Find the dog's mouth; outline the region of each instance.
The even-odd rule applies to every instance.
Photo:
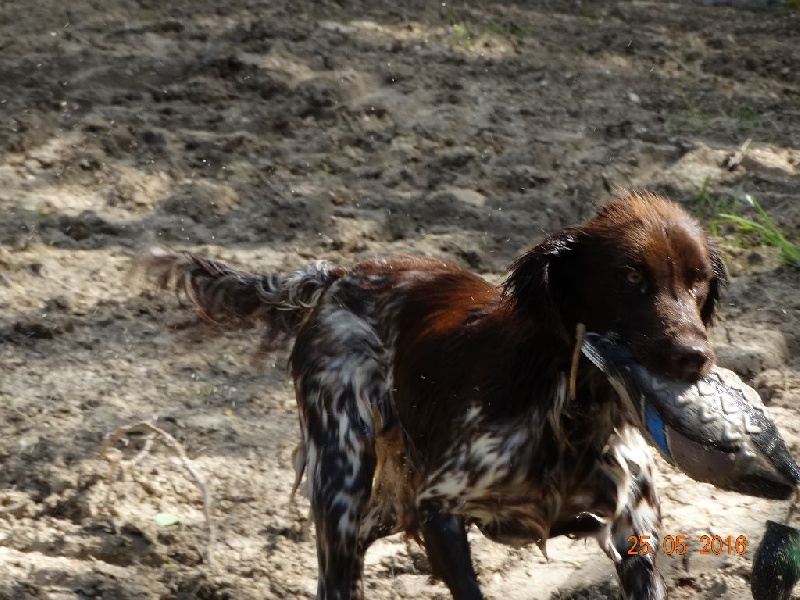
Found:
[[[615,333],[604,336],[610,340],[627,347],[636,361],[652,375],[660,377],[664,380],[691,384],[696,382],[709,374],[715,362],[713,351],[703,331],[693,334],[652,336],[641,332],[635,332]]]
[[[627,411],[648,439],[668,461],[696,480],[710,483],[720,488],[770,499],[786,499],[792,496],[800,483],[800,469],[790,454],[774,423],[763,408],[757,393],[729,370],[714,365],[708,374],[694,383],[681,382],[654,375],[634,358],[628,347],[622,344],[618,336],[586,333],[582,351],[606,376],[619,395]]]

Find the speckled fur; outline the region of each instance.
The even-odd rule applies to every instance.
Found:
[[[656,554],[628,556],[629,535],[648,535],[657,550],[660,513],[650,450],[602,374],[586,361],[579,363],[576,398],[567,400],[567,384],[575,323],[593,318],[592,308],[560,307],[573,300],[552,289],[560,279],[581,279],[584,268],[557,263],[579,243],[592,243],[591,228],[611,227],[601,219],[625,213],[626,207],[645,216],[624,228],[638,227],[636,243],[671,229],[699,237],[684,254],[707,270],[709,279],[690,314],[679,314],[669,334],[679,338],[687,322],[704,334],[721,281],[714,252],[689,216],[660,198],[636,196],[621,199],[583,229],[562,231],[530,251],[514,265],[505,290],[498,289],[475,276],[435,260],[403,257],[362,263],[347,271],[321,263],[287,276],[252,276],[191,255],[160,252],[139,262],[164,287],[183,289],[201,313],[238,325],[255,315],[271,329],[269,340],[297,337],[290,357],[303,436],[294,459],[299,481],[304,469],[317,533],[318,565],[318,600],[362,598],[363,555],[374,540],[402,531],[424,542],[435,574],[446,582],[456,600],[482,599],[467,543],[466,527],[475,524],[488,538],[511,545],[537,544],[543,551],[552,536],[594,537],[616,566],[624,596],[632,600],[666,599],[666,587],[655,566]],[[619,329],[620,319],[637,317],[629,311],[593,326]],[[678,310],[659,299],[657,308],[643,306],[641,311]],[[259,299],[239,310],[236,298]],[[670,313],[653,316],[669,325]],[[628,261],[636,250],[627,249],[621,253]],[[649,256],[663,259],[649,246]]]

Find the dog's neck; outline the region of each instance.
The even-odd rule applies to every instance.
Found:
[[[575,375],[575,398],[570,398],[569,390],[573,367],[572,363],[576,345],[582,341],[576,337],[568,335],[563,328],[549,329],[538,323],[533,323],[526,314],[514,314],[510,320],[508,353],[510,369],[507,375],[509,384],[504,405],[508,413],[527,414],[534,416],[548,416],[551,423],[555,419],[563,423],[564,430],[573,430],[578,437],[587,437],[581,431],[594,432],[599,440],[606,437],[623,421],[622,409],[618,396],[609,383],[605,375],[580,354]]]

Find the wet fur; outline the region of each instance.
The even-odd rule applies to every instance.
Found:
[[[615,564],[626,599],[665,599],[667,590],[655,566],[655,555],[628,556],[629,535],[648,535],[657,549],[660,512],[650,451],[602,374],[584,360],[579,364],[574,401],[566,393],[577,324],[598,332],[617,331],[649,369],[677,378],[697,379],[714,361],[706,334],[724,278],[721,261],[697,223],[677,206],[653,195],[631,195],[613,201],[586,225],[560,231],[525,253],[513,264],[504,287],[499,289],[474,275],[436,260],[404,257],[361,263],[348,270],[321,263],[283,275],[250,275],[194,255],[158,250],[142,254],[136,264],[162,288],[183,292],[201,316],[230,327],[265,324],[268,346],[294,338],[291,361],[303,438],[295,458],[299,476],[307,465],[307,483],[317,534],[319,599],[362,598],[363,553],[374,540],[401,530],[423,541],[435,575],[444,580],[456,600],[482,598],[467,542],[466,527],[474,523],[488,538],[511,545],[537,544],[544,550],[547,539],[557,535],[594,536]]]

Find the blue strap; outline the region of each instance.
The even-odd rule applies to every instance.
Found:
[[[646,427],[651,439],[667,459],[672,461],[672,456],[669,447],[666,432],[666,426],[663,420],[653,407],[645,401],[645,409]]]

